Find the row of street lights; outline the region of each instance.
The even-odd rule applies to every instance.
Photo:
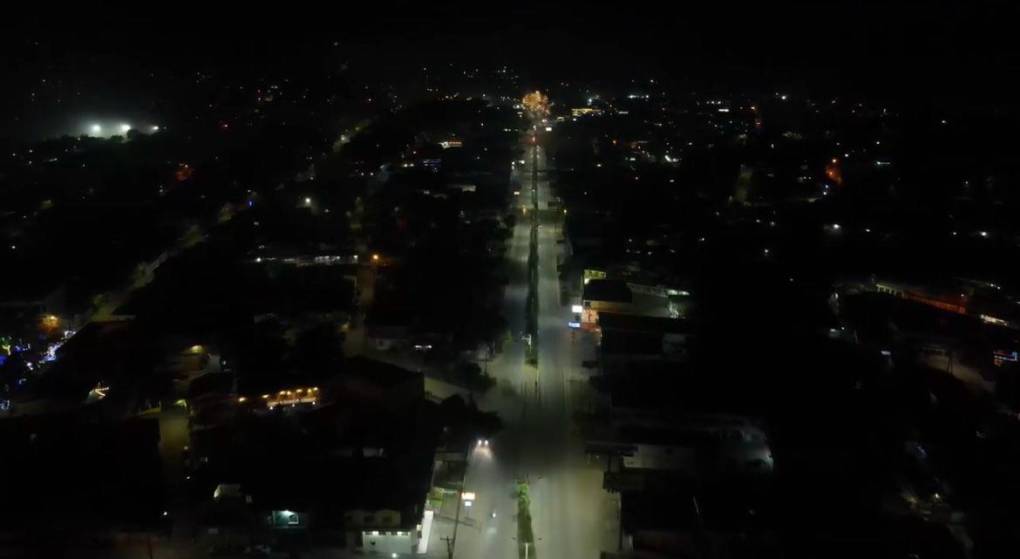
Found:
[[[93,136],[101,136],[104,132],[104,128],[102,124],[98,123],[92,123],[89,128],[90,134]],[[115,129],[121,134],[125,134],[132,130],[133,128],[129,123],[120,123]],[[156,125],[149,126],[149,131],[153,133],[160,131],[160,126]]]

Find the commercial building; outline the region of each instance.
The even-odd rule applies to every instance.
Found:
[[[579,311],[581,327],[593,331],[598,327],[600,313],[611,313],[647,317],[671,317],[669,295],[676,291],[661,287],[644,285],[615,279],[608,279],[604,275],[600,278],[589,275],[590,271],[586,270],[582,288],[581,305]]]
[[[609,373],[615,372],[637,361],[655,361],[682,362],[688,360],[693,328],[689,321],[657,316],[645,316],[603,312],[598,315],[598,327],[600,332],[599,353],[603,371]]]

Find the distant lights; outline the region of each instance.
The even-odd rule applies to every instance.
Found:
[[[132,128],[130,124],[124,123],[119,126],[119,129],[121,133],[125,133],[129,132]]]
[[[98,135],[102,133],[102,126],[97,123],[90,126],[90,130],[93,135]]]

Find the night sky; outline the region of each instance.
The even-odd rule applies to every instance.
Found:
[[[188,71],[209,71],[219,76],[284,70],[312,72],[346,62],[366,73],[399,82],[421,63],[511,64],[536,85],[567,79],[626,79],[652,76],[698,87],[797,87],[820,92],[858,93],[910,102],[984,107],[1009,103],[1014,92],[1010,83],[1020,60],[1011,27],[1020,14],[1016,3],[1005,1],[955,2],[883,2],[842,0],[837,2],[740,2],[682,3],[669,7],[616,2],[544,6],[515,3],[493,4],[374,3],[357,9],[345,5],[255,9],[252,3],[234,11],[191,2],[146,6],[107,2],[37,13],[19,12],[1,23],[6,83],[0,101],[0,137],[34,135],[84,114],[147,114],[160,111],[159,102]]]

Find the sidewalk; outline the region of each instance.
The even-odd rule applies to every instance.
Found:
[[[425,556],[445,559],[449,557],[448,547],[454,533],[454,520],[456,513],[456,505],[459,495],[455,492],[445,492],[441,507],[434,514],[431,531]]]

